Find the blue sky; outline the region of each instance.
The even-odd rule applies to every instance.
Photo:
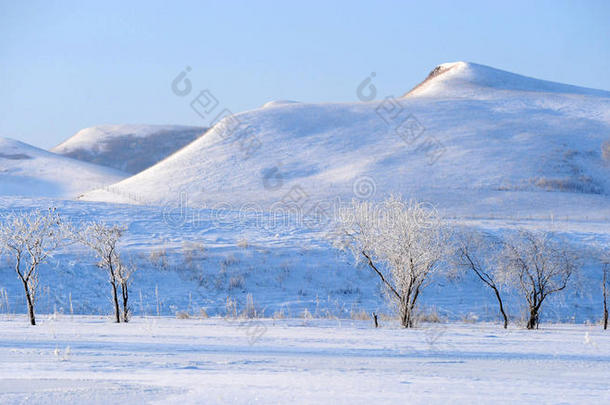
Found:
[[[15,138],[45,148],[53,146],[80,129],[98,124],[133,123],[207,125],[190,108],[187,100],[172,94],[170,83],[187,65],[193,68],[188,76],[195,91],[209,89],[223,106],[235,112],[256,108],[273,99],[289,99],[309,102],[356,101],[356,86],[373,71],[379,97],[402,94],[423,79],[436,64],[464,59],[535,77],[610,91],[610,1],[486,1],[482,2],[332,1],[286,1],[112,2],[0,1],[0,136]]]

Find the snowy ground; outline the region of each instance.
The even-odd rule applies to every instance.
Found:
[[[503,330],[496,324],[425,324],[414,330],[404,330],[390,324],[376,330],[366,321],[301,320],[278,320],[229,321],[221,318],[207,319],[137,318],[130,324],[113,325],[107,318],[85,316],[43,317],[38,327],[29,327],[23,315],[0,320],[0,403],[111,403],[119,399],[121,403],[201,403],[212,404],[287,403],[495,403],[609,403],[608,378],[610,371],[610,340],[598,325],[545,325],[538,331],[515,329]]]

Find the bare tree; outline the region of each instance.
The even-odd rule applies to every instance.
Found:
[[[130,308],[128,304],[129,294],[129,287],[131,280],[132,276],[136,270],[136,266],[134,262],[130,259],[129,263],[125,263],[119,258],[117,269],[117,279],[119,283],[121,288],[122,308],[122,318],[123,322],[128,322],[131,316],[131,312]]]
[[[104,223],[93,222],[86,225],[84,229],[73,232],[74,237],[80,242],[91,249],[99,260],[98,266],[108,272],[109,280],[112,290],[112,300],[114,305],[115,317],[115,323],[121,323],[120,309],[118,295],[118,289],[121,284],[120,274],[122,265],[118,249],[118,243],[126,228],[116,225],[108,225]]]
[[[379,203],[354,201],[349,208],[341,210],[338,214],[338,230],[335,245],[343,249],[350,250],[358,261],[364,262],[379,277],[390,300],[397,305],[402,327],[409,328],[414,326],[414,311],[419,297],[431,275],[441,269],[440,264],[445,252],[446,236],[440,219],[435,210],[415,201],[405,201],[397,197],[392,197]]]
[[[460,268],[464,268],[471,271],[487,286],[492,290],[498,303],[499,311],[503,318],[503,327],[506,329],[508,325],[508,317],[505,311],[502,297],[500,292],[505,280],[498,267],[498,256],[502,249],[502,244],[500,240],[490,235],[486,235],[476,231],[464,231],[458,236],[456,251],[456,263]]]
[[[571,277],[580,267],[580,260],[568,247],[566,243],[561,243],[554,240],[551,234],[520,230],[517,234],[506,238],[504,242],[503,257],[501,269],[505,276],[514,282],[517,287],[523,294],[527,303],[529,314],[527,325],[528,330],[538,328],[541,309],[543,303],[548,296],[563,290],[567,287]]]
[[[39,266],[45,262],[60,246],[64,239],[61,224],[61,219],[54,208],[44,212],[36,211],[15,213],[9,214],[0,225],[0,251],[12,257],[15,270],[22,283],[24,289],[30,324],[36,326],[35,313],[35,303],[39,277]]]

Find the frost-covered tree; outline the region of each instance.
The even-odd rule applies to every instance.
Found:
[[[110,225],[100,222],[91,222],[73,233],[74,237],[81,243],[91,249],[99,260],[98,267],[107,271],[111,288],[111,297],[113,302],[115,315],[115,322],[120,323],[121,319],[118,290],[122,285],[121,274],[123,267],[118,249],[118,243],[125,231],[124,227],[116,225]]]
[[[457,235],[455,261],[458,267],[471,271],[488,287],[492,290],[498,303],[499,311],[503,319],[503,327],[506,329],[508,325],[508,317],[505,311],[502,298],[501,291],[506,284],[505,276],[498,265],[498,260],[500,252],[502,252],[502,241],[495,237],[471,230],[464,230]]]
[[[441,262],[446,251],[446,237],[441,220],[435,210],[415,201],[406,201],[398,197],[392,197],[380,203],[354,201],[349,208],[339,210],[337,221],[338,228],[334,242],[337,247],[351,251],[357,260],[365,263],[379,278],[389,298],[397,307],[402,327],[409,328],[414,326],[414,313],[419,296],[432,275],[441,270]]]
[[[35,311],[35,304],[39,278],[39,266],[45,262],[60,246],[64,240],[63,229],[60,217],[54,208],[45,212],[37,211],[11,213],[2,219],[0,226],[0,252],[9,257],[22,284],[24,289],[30,324],[36,326]]]
[[[522,230],[504,239],[501,268],[503,276],[512,281],[525,297],[529,314],[527,329],[538,329],[539,320],[542,304],[549,295],[562,291],[567,287],[571,278],[580,267],[580,259],[569,247],[566,243],[559,243],[550,233],[534,232]]]

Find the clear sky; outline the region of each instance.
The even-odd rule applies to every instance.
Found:
[[[83,1],[73,2],[0,0],[0,134],[48,149],[82,128],[99,124],[132,123],[207,125],[189,106],[189,101],[172,93],[170,83],[187,65],[194,92],[208,88],[223,106],[235,112],[256,108],[273,99],[289,99],[308,102],[356,101],[356,86],[373,71],[379,98],[402,94],[423,79],[436,64],[460,60],[475,62],[539,78],[596,88],[610,90],[610,1],[367,1],[208,1],[186,2],[152,1]]]

